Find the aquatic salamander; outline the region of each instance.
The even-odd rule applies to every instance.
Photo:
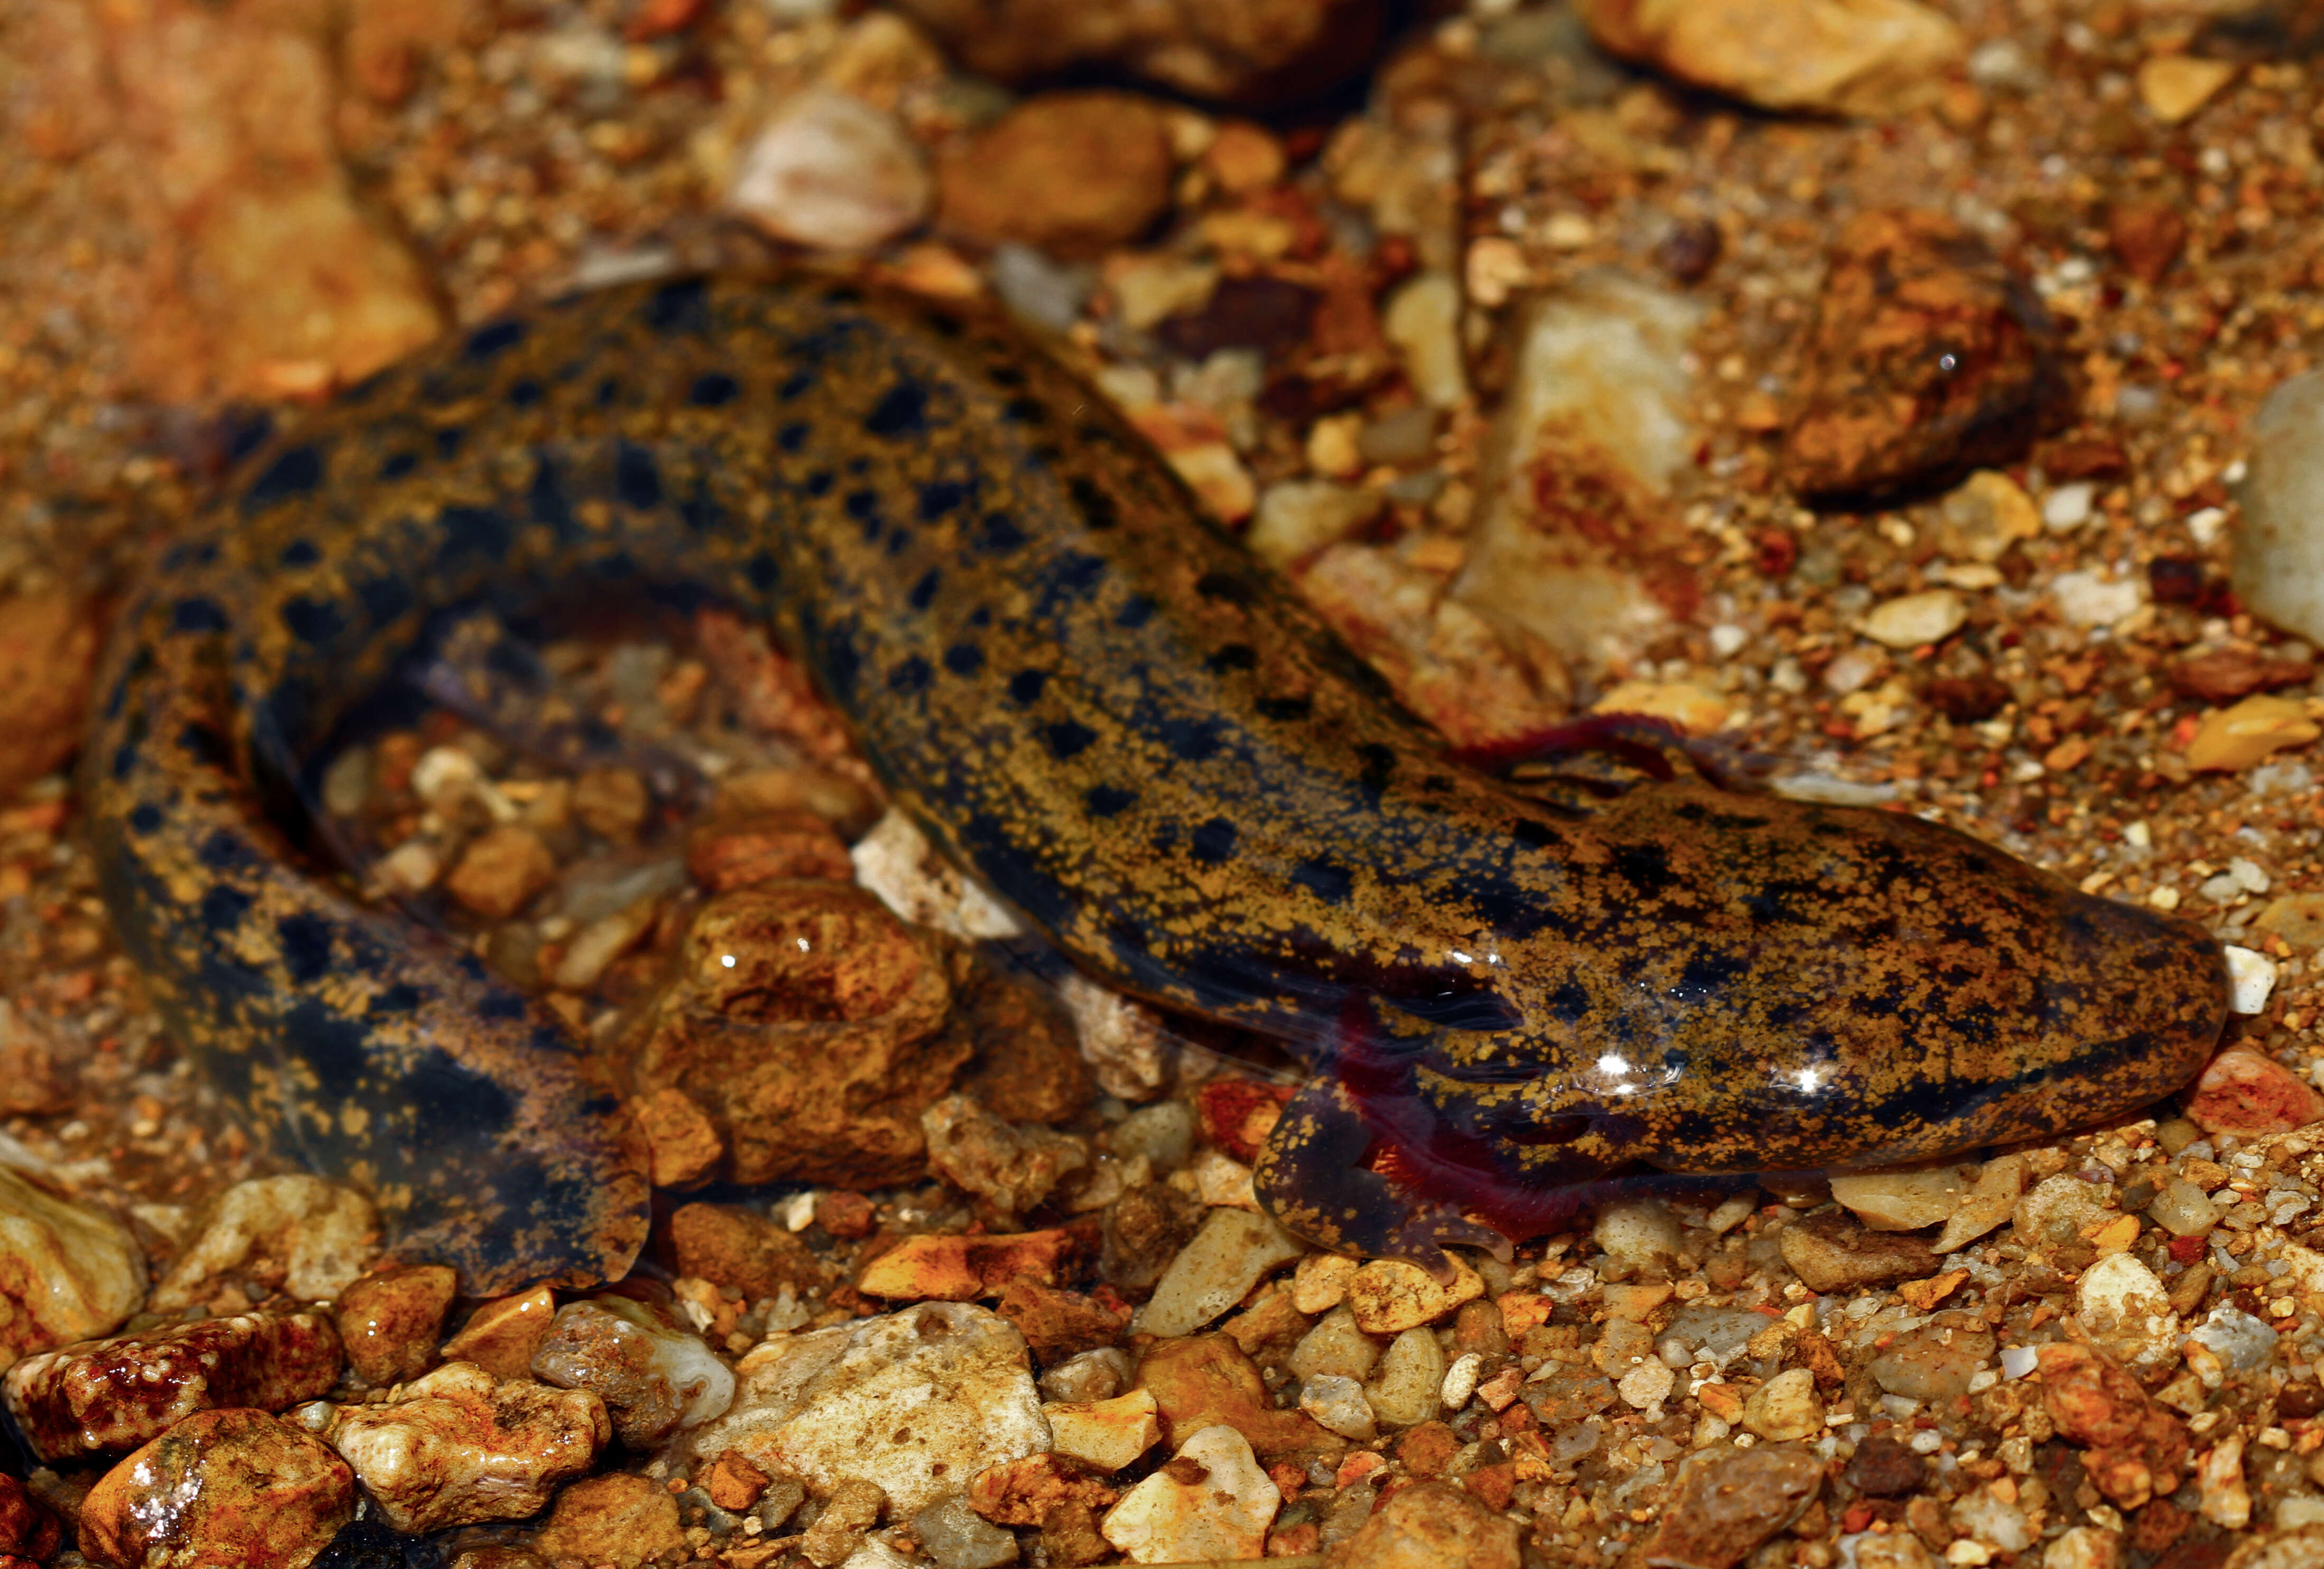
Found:
[[[484,605],[513,614],[576,583],[688,588],[761,616],[849,719],[869,762],[938,842],[1092,973],[1141,997],[1283,1039],[1323,1069],[1286,1110],[1258,1171],[1270,1211],[1318,1243],[1445,1266],[1441,1242],[1507,1245],[1462,1209],[1518,1234],[1550,1216],[1559,1188],[1636,1161],[1685,1172],[1738,1172],[1950,1153],[2091,1122],[2172,1091],[2198,1069],[2222,1028],[2227,988],[2222,950],[2194,924],[2088,895],[1967,836],[1903,815],[1730,793],[1680,771],[1618,791],[1518,787],[1459,766],[1283,585],[1200,515],[1172,473],[1071,375],[993,324],[831,285],[695,280],[588,295],[485,327],[373,378],[258,453],[201,529],[170,548],[128,615],[100,685],[84,766],[92,836],[113,919],[181,1041],[290,1154],[374,1189],[401,1226],[401,1252],[455,1262],[472,1291],[622,1274],[645,1234],[648,1194],[637,1134],[551,1017],[445,940],[338,895],[298,854],[277,813],[336,722],[446,615]]]

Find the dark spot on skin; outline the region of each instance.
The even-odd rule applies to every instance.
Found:
[[[355,585],[356,595],[374,628],[386,626],[413,609],[414,600],[410,587],[400,577],[388,576],[365,580]]]
[[[1029,706],[1040,699],[1049,677],[1049,672],[1028,669],[1018,673],[1010,678],[1008,689],[1010,699],[1020,704]]]
[[[852,696],[860,665],[860,659],[849,636],[844,630],[835,629],[826,634],[824,662],[825,679],[834,695],[844,700]]]
[[[567,537],[573,532],[574,518],[562,475],[555,463],[544,457],[537,462],[527,491],[527,514],[531,521],[549,528],[560,537]]]
[[[226,737],[214,728],[198,723],[188,723],[180,731],[177,741],[180,748],[202,766],[223,769],[232,766],[233,751]]]
[[[1255,649],[1246,644],[1236,643],[1223,646],[1208,656],[1204,662],[1204,667],[1214,674],[1231,671],[1249,671],[1255,668],[1258,661]]]
[[[933,672],[927,660],[916,654],[906,658],[890,672],[888,684],[890,691],[904,695],[916,695],[925,691],[932,681]]]
[[[521,1019],[527,1011],[521,996],[503,990],[496,989],[474,1004],[474,1010],[478,1017],[488,1021],[503,1022]]]
[[[1555,847],[1562,843],[1562,837],[1557,830],[1549,825],[1527,820],[1521,820],[1511,826],[1510,834],[1517,841],[1532,849],[1545,849]]]
[[[816,373],[808,370],[801,370],[794,372],[782,382],[777,390],[779,399],[784,401],[792,401],[804,395],[816,386],[817,379]]]
[[[332,960],[334,928],[325,917],[310,913],[294,913],[280,919],[276,930],[284,966],[295,984],[310,984],[328,972]]]
[[[1386,789],[1395,772],[1396,756],[1391,748],[1381,743],[1369,743],[1355,748],[1355,753],[1361,766],[1358,783],[1366,791],[1376,795]]]
[[[819,469],[809,474],[803,482],[801,488],[806,494],[812,498],[819,498],[828,493],[835,483],[835,476],[829,469]]]
[[[448,461],[456,456],[465,439],[466,432],[462,427],[447,427],[438,431],[435,436],[438,458],[442,461]]]
[[[1108,563],[1102,557],[1086,553],[1065,552],[1056,558],[1048,573],[1054,593],[1075,597],[1086,597],[1105,576]]]
[[[132,831],[140,835],[149,834],[157,830],[164,824],[164,814],[159,807],[151,803],[142,803],[131,811],[127,820]]]
[[[616,378],[608,377],[601,380],[595,390],[595,398],[596,404],[601,408],[610,408],[617,402],[621,394],[621,385]]]
[[[507,519],[493,509],[463,506],[447,506],[439,512],[438,521],[441,537],[437,556],[440,564],[452,565],[465,556],[480,556],[490,562],[498,562],[507,556],[513,542]]]
[[[217,872],[252,871],[259,865],[260,858],[254,849],[229,830],[222,828],[212,830],[197,851],[197,858],[206,869]]]
[[[214,601],[205,598],[190,597],[179,601],[173,609],[172,624],[177,631],[186,633],[219,633],[228,630],[229,622],[223,610]]]
[[[984,655],[974,644],[960,643],[951,646],[945,652],[943,658],[945,668],[956,675],[970,676],[976,674],[984,665]]]
[[[309,646],[319,646],[331,642],[346,630],[346,618],[340,607],[333,601],[298,597],[286,601],[279,613],[284,625],[295,637]]]
[[[1087,527],[1093,530],[1102,531],[1116,527],[1120,520],[1118,508],[1111,496],[1086,476],[1075,475],[1069,482],[1069,491]]]
[[[316,564],[321,558],[320,549],[309,539],[293,539],[282,548],[278,558],[280,564],[287,568],[301,568]]]
[[[543,389],[538,381],[529,379],[524,379],[512,383],[509,390],[509,398],[512,404],[520,408],[530,408],[539,405],[543,396]]]
[[[1749,973],[1751,966],[1746,958],[1721,951],[1711,950],[1699,952],[1690,958],[1669,994],[1676,1002],[1707,1005],[1730,992],[1735,983]]]
[[[863,537],[867,543],[876,540],[884,527],[877,494],[867,489],[853,491],[844,499],[843,505],[847,515],[862,526]]]
[[[865,417],[862,428],[872,436],[890,439],[924,434],[927,429],[927,390],[915,381],[901,380],[887,391]]]
[[[474,362],[488,362],[524,341],[528,328],[523,321],[512,319],[488,324],[471,334],[464,345],[463,358]]]
[[[1660,895],[1670,888],[1674,880],[1665,849],[1661,845],[1634,842],[1615,845],[1609,858],[1614,870],[1629,883],[1636,896],[1649,898]]]
[[[1135,803],[1137,796],[1135,792],[1115,786],[1100,784],[1089,790],[1084,797],[1089,812],[1097,817],[1110,819],[1116,816]]]
[[[506,1129],[514,1116],[514,1104],[508,1091],[487,1076],[463,1066],[439,1048],[431,1048],[418,1064],[405,1075],[401,1087],[401,1098],[411,1107],[416,1126],[428,1130],[430,1139],[443,1142],[493,1137]]]
[[[241,499],[240,511],[246,518],[273,506],[309,494],[323,481],[324,466],[320,452],[312,445],[303,445],[281,452],[253,482]]]
[[[1005,555],[1026,544],[1026,537],[1020,528],[1003,513],[995,512],[987,515],[983,520],[979,546],[988,554]]]
[[[1581,1023],[1589,1012],[1589,996],[1587,991],[1578,981],[1568,979],[1553,990],[1545,1000],[1545,1005],[1549,1013],[1558,1020],[1570,1025]]]
[[[1296,885],[1305,888],[1323,903],[1336,906],[1345,903],[1352,892],[1353,877],[1350,869],[1325,860],[1311,859],[1303,862],[1292,871],[1291,880]]]
[[[925,611],[933,603],[941,583],[941,573],[939,569],[931,568],[917,582],[908,594],[908,602],[915,611]]]
[[[1006,422],[1015,424],[1038,424],[1046,422],[1050,414],[1046,405],[1037,399],[1027,396],[1019,396],[1009,399],[1002,408],[1001,417]]]
[[[698,537],[708,536],[724,521],[725,513],[706,491],[698,488],[678,504],[679,518],[687,529]]]
[[[1068,720],[1052,723],[1043,728],[1042,734],[1049,753],[1058,761],[1069,760],[1083,752],[1097,739],[1096,733],[1074,720]]]
[[[1131,595],[1123,604],[1115,616],[1115,625],[1120,628],[1133,629],[1143,626],[1149,620],[1156,608],[1156,601],[1147,595],[1139,593]]]
[[[1214,572],[1203,574],[1194,584],[1196,593],[1206,600],[1247,606],[1256,596],[1250,583],[1240,574],[1225,572]]]
[[[137,748],[133,745],[124,743],[115,748],[110,766],[111,776],[116,781],[124,780],[135,768],[138,758]]]
[[[366,1042],[368,1033],[360,1023],[342,1015],[318,1000],[308,998],[295,1001],[284,1011],[282,1036],[294,1061],[304,1063],[315,1076],[318,1094],[324,1103],[334,1107],[354,1099],[361,1090],[367,1064]]]
[[[199,917],[206,930],[219,935],[237,928],[254,903],[253,896],[243,890],[224,885],[216,885],[205,891],[199,904]]]
[[[1176,757],[1191,762],[1204,761],[1216,755],[1221,748],[1224,721],[1213,719],[1178,719],[1164,722],[1159,728],[1160,738]]]
[[[659,507],[663,497],[663,488],[659,468],[652,454],[644,446],[624,442],[618,445],[615,456],[615,486],[618,498],[622,503],[643,511]]]
[[[1313,706],[1311,698],[1304,696],[1262,697],[1257,700],[1255,706],[1263,718],[1277,722],[1296,722],[1311,718]]]
[[[383,482],[398,481],[414,473],[420,464],[417,455],[409,452],[400,452],[390,455],[380,464],[379,478]]]
[[[972,497],[973,486],[951,480],[927,482],[920,488],[918,501],[918,515],[924,523],[936,521],[966,504]]]
[[[1233,823],[1225,818],[1213,818],[1196,827],[1189,840],[1189,853],[1196,861],[1213,867],[1222,865],[1233,857],[1238,831]]]
[[[372,998],[367,1012],[373,1015],[409,1014],[416,1009],[424,999],[424,994],[416,986],[403,983],[395,983],[388,986]]]
[[[779,581],[779,566],[772,555],[764,551],[754,554],[746,566],[746,573],[753,588],[761,592],[770,592]]]
[[[689,390],[689,399],[696,407],[721,407],[735,399],[740,394],[740,384],[732,377],[717,372],[697,375]]]
[[[646,324],[654,331],[666,335],[706,333],[710,325],[706,281],[700,279],[688,279],[666,284],[648,298],[641,314]]]
[[[1443,1028],[1483,1032],[1499,1032],[1521,1027],[1525,1017],[1515,1005],[1490,990],[1482,987],[1462,986],[1434,993],[1385,998],[1396,1008]]]
[[[784,453],[796,454],[803,448],[810,434],[810,426],[805,422],[788,422],[777,430],[775,438],[778,445]]]

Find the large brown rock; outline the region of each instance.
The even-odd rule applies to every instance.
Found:
[[[1425,1480],[1394,1492],[1358,1531],[1325,1555],[1328,1569],[1434,1569],[1436,1565],[1462,1564],[1467,1569],[1515,1569],[1521,1560],[1516,1525],[1452,1482]]]
[[[1936,96],[1967,50],[1962,29],[1940,11],[1910,0],[1589,0],[1579,8],[1597,41],[1610,51],[1702,87],[1722,92],[1767,109],[1885,116],[1923,106]]]
[[[1852,219],[1835,244],[1816,322],[1812,329],[1795,417],[1784,440],[1784,478],[1807,496],[1868,496],[1933,484],[1973,467],[2003,465],[2018,456],[2066,405],[2067,381],[2053,352],[2050,324],[2025,281],[1998,262],[1982,243],[1939,214],[1918,210],[1877,210]]]
[[[119,1463],[87,1495],[79,1515],[78,1543],[81,1553],[110,1569],[143,1569],[157,1564],[174,1569],[306,1569],[352,1515],[355,1492],[352,1470],[327,1445],[296,1427],[261,1411],[230,1408],[198,1412]]]
[[[1088,257],[1139,239],[1169,207],[1175,168],[1167,112],[1155,101],[1118,91],[1048,94],[1030,99],[947,158],[939,169],[939,225],[965,238],[984,243],[1017,241],[1059,257]]]
[[[1009,82],[1047,76],[1077,65],[1111,65],[1197,96],[1257,103],[1305,97],[1334,86],[1363,64],[1381,41],[1386,7],[1378,0],[899,0],[901,8],[930,29],[974,70]]]
[[[944,1027],[954,998],[954,953],[938,937],[906,927],[872,895],[852,885],[770,881],[718,895],[701,907],[684,943],[675,980],[660,999],[632,1071],[638,1090],[681,1089],[715,1122],[728,1152],[724,1175],[740,1182],[797,1181],[862,1188],[916,1179],[927,1158],[919,1115],[947,1091],[973,1047]]]
[[[671,1215],[667,1230],[668,1254],[678,1275],[702,1279],[742,1291],[746,1300],[776,1296],[787,1286],[802,1295],[827,1282],[829,1271],[822,1260],[798,1238],[763,1216],[738,1206],[696,1203],[682,1206]]]

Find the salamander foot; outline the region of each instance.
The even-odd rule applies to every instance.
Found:
[[[1285,1228],[1336,1252],[1397,1259],[1422,1268],[1443,1285],[1452,1282],[1456,1267],[1443,1247],[1455,1244],[1483,1249],[1506,1262],[1514,1255],[1510,1240],[1500,1232],[1466,1218],[1450,1206],[1420,1198],[1363,1164],[1374,1138],[1353,1096],[1334,1079],[1324,1077],[1304,1087],[1286,1106],[1258,1161],[1253,1183],[1262,1207]]]

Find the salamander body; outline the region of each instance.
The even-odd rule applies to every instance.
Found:
[[[1518,788],[1460,766],[1274,577],[1201,518],[1176,477],[1078,381],[994,325],[828,286],[693,280],[590,295],[483,329],[374,377],[257,454],[201,529],[171,547],[129,613],[101,684],[84,765],[93,840],[114,919],[175,1030],[224,1090],[313,1169],[370,1187],[401,1225],[401,1252],[457,1263],[472,1290],[621,1274],[644,1236],[647,1191],[638,1135],[550,1017],[438,937],[346,900],[300,859],[279,817],[294,774],[442,615],[480,604],[513,615],[580,583],[696,591],[761,618],[849,718],[866,758],[940,844],[1093,974],[1159,1004],[1279,1037],[1324,1069],[1288,1108],[1259,1166],[1261,1197],[1285,1223],[1329,1245],[1404,1255],[1441,1270],[1440,1242],[1499,1242],[1455,1212],[1480,1210],[1512,1232],[1545,1223],[1557,1188],[1631,1161],[1711,1173],[1940,1154],[2071,1127],[2170,1092],[2200,1066],[2224,1022],[2224,959],[2196,926],[2089,896],[1965,836],[1905,816],[1731,794],[1681,773],[1617,792]]]

